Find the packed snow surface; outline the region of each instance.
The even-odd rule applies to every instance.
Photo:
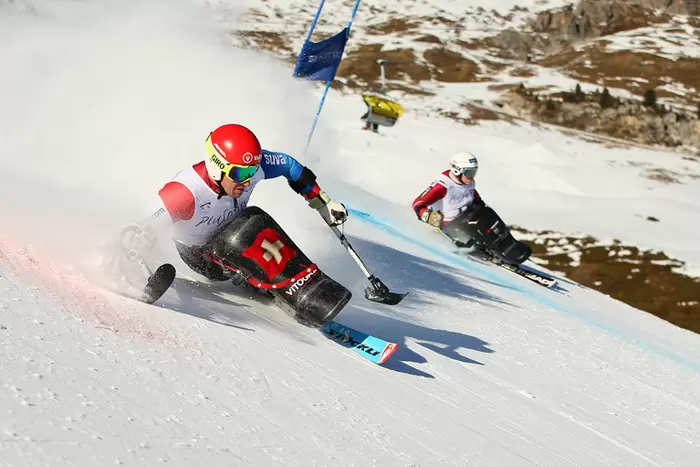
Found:
[[[700,265],[696,239],[698,180],[669,186],[640,176],[648,166],[680,171],[694,163],[665,152],[609,148],[527,125],[496,122],[471,127],[408,113],[395,127],[378,135],[360,130],[361,98],[331,92],[309,150],[303,150],[321,91],[317,87],[292,80],[289,66],[261,53],[232,48],[226,33],[237,26],[242,11],[257,2],[125,1],[42,1],[0,2],[0,324],[0,466],[178,465],[585,466],[695,466],[700,455],[700,337],[561,277],[555,289],[546,289],[505,271],[481,265],[452,254],[448,242],[416,220],[409,204],[445,167],[452,151],[467,148],[480,155],[479,191],[509,224],[620,238],[639,247],[658,248],[695,266]],[[363,299],[364,276],[320,218],[280,180],[261,183],[251,201],[267,210],[318,266],[353,290],[353,299],[336,320],[399,344],[399,349],[385,366],[377,366],[293,320],[285,313],[224,283],[210,284],[174,259],[180,276],[156,307],[138,303],[97,287],[91,267],[101,243],[142,212],[149,199],[178,170],[202,159],[204,138],[213,127],[228,121],[242,122],[256,131],[266,148],[290,152],[316,171],[322,188],[352,209],[344,231],[370,268],[393,290],[411,292],[398,307],[377,305]]]

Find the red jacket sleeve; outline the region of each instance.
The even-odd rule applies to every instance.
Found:
[[[413,209],[419,219],[423,213],[432,205],[446,196],[447,190],[445,186],[439,182],[435,182],[415,199],[413,203]]]
[[[173,222],[180,220],[187,220],[191,219],[195,211],[195,201],[194,196],[187,187],[180,183],[176,182],[169,182],[158,193],[171,217]]]

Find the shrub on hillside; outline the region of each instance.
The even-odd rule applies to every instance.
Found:
[[[644,105],[650,107],[654,107],[656,106],[657,98],[655,90],[651,89],[648,89],[644,94]]]
[[[575,93],[569,92],[565,92],[563,95],[563,101],[569,103],[578,103],[579,101]]]
[[[606,86],[600,96],[600,98],[599,103],[602,108],[606,109],[614,106],[615,102],[615,100],[612,96]]]

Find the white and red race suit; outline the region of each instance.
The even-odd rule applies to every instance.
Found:
[[[203,161],[181,171],[158,192],[158,197],[154,199],[148,211],[149,223],[173,223],[174,230],[173,235],[175,240],[190,247],[200,247],[206,245],[213,237],[227,226],[247,205],[252,192],[261,180],[283,176],[292,181],[298,180],[304,167],[290,156],[285,154],[264,152],[265,159],[261,162],[261,167],[252,179],[249,185],[240,197],[218,196],[219,189],[208,175]],[[318,184],[314,182],[303,188],[303,196],[308,200],[318,195],[320,191]],[[278,158],[273,160],[272,155]]]
[[[429,209],[435,211],[440,211],[444,214],[443,225],[448,224],[475,203],[482,203],[481,198],[476,189],[474,180],[469,184],[462,184],[455,181],[450,177],[450,171],[446,170],[425,190],[415,199],[412,206],[419,219]]]
[[[170,242],[158,241],[162,236],[174,241],[175,247],[182,260],[193,270],[212,280],[226,280],[231,278],[229,272],[237,272],[228,265],[226,272],[218,257],[213,256],[211,242],[244,211],[257,184],[262,180],[285,177],[291,190],[306,199],[309,207],[317,211],[329,226],[341,225],[347,217],[347,211],[343,205],[333,200],[320,188],[312,171],[288,154],[263,150],[259,168],[238,198],[225,195],[220,183],[215,182],[209,175],[205,161],[201,161],[180,171],[169,180],[147,206],[146,213],[132,224],[127,226],[105,244],[101,262],[103,270],[114,276],[129,279],[152,271],[170,259],[166,249]]]

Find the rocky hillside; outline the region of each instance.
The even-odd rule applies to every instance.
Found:
[[[505,93],[500,103],[506,111],[524,118],[568,127],[591,133],[597,133],[644,144],[683,148],[692,154],[700,149],[700,104],[694,109],[674,107],[657,103],[656,93],[652,90],[645,92],[645,100],[623,99],[613,97],[606,88],[601,92],[584,93],[579,85],[571,92],[541,95],[536,92],[521,86]]]
[[[439,113],[470,123],[479,118],[472,103],[480,103],[481,114],[493,119],[493,114],[483,113],[483,107],[501,110],[490,105],[508,91],[520,85],[536,90],[540,99],[556,101],[561,93],[572,92],[578,83],[588,93],[608,91],[614,98],[642,102],[645,93],[653,89],[659,105],[674,105],[692,117],[700,99],[700,25],[697,0],[618,0],[542,1],[449,2],[441,0],[405,0],[399,8],[384,0],[363,0],[353,25],[352,34],[335,85],[347,92],[355,92],[378,87],[380,74],[377,59],[389,60],[387,71],[391,91],[395,97],[416,104],[415,112]],[[629,105],[612,111],[591,105],[559,106],[564,112],[562,116],[551,117],[552,108],[535,110],[529,102],[513,99],[510,105],[515,114],[559,124],[580,127],[584,118],[591,118],[586,129],[626,138],[654,127],[653,136],[642,141],[676,147],[697,149],[698,134],[692,123],[672,124],[669,130],[660,131],[662,124],[668,126],[674,116],[653,116],[641,106]],[[317,3],[299,0],[260,0],[257,7],[249,11],[245,27],[233,39],[241,45],[274,50],[292,66],[317,7]],[[313,39],[319,40],[337,32],[346,24],[353,2],[327,2]],[[444,99],[444,91],[460,85],[460,98]],[[612,128],[612,119],[627,122],[620,128]]]

